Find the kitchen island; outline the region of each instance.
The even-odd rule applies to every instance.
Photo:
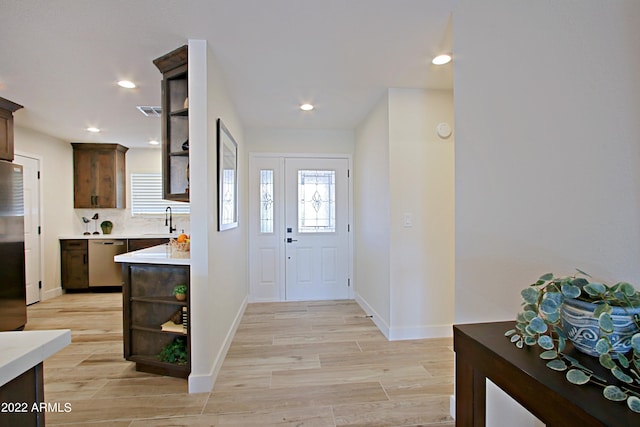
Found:
[[[45,411],[54,409],[59,410],[71,410],[66,402],[46,402],[44,396],[43,371],[43,361],[71,343],[70,329],[60,330],[5,332],[0,333],[0,381],[0,425],[14,426],[45,426]]]
[[[115,256],[114,261],[122,264],[123,288],[123,321],[124,355],[125,359],[135,362],[137,370],[156,374],[187,378],[190,372],[189,294],[190,274],[190,253],[177,251],[167,244],[164,244]],[[172,293],[176,285],[185,285],[187,289],[187,300],[179,301]]]

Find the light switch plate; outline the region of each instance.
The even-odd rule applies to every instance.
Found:
[[[410,213],[404,213],[403,216],[403,224],[405,228],[409,228],[412,227],[412,214]]]

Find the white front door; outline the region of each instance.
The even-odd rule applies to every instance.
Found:
[[[345,299],[349,296],[348,257],[349,242],[348,237],[348,163],[346,159],[334,159],[310,158],[300,159],[293,158],[285,160],[285,238],[286,300],[316,300]]]
[[[40,227],[40,206],[39,159],[16,154],[15,157],[15,162],[23,166],[24,221],[25,245],[25,270],[26,292],[26,303],[31,304],[40,301],[40,293],[39,284],[41,280],[40,237],[39,229]]]
[[[343,299],[352,297],[349,275],[351,258],[349,232],[349,183],[348,174],[349,160],[345,158],[300,158],[251,155],[250,163],[250,301],[274,301]]]

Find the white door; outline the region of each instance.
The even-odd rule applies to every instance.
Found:
[[[15,162],[23,166],[24,216],[25,250],[26,296],[26,303],[31,304],[40,301],[40,293],[39,284],[41,280],[41,253],[40,248],[41,242],[40,237],[40,187],[39,174],[40,164],[39,159],[15,154]]]
[[[313,300],[346,299],[349,295],[349,278],[348,199],[348,161],[344,159],[307,158],[301,159],[290,158],[285,160],[285,193],[286,201],[285,212],[286,300]]]
[[[348,170],[349,160],[345,158],[294,158],[251,155],[250,163],[250,301],[316,300],[343,299],[351,297],[349,275],[351,255],[349,241],[349,189]]]

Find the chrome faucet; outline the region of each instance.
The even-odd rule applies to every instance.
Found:
[[[170,206],[168,206],[165,210],[165,226],[169,226],[169,234],[170,234],[177,230],[177,227],[173,227],[172,218],[172,210]]]

